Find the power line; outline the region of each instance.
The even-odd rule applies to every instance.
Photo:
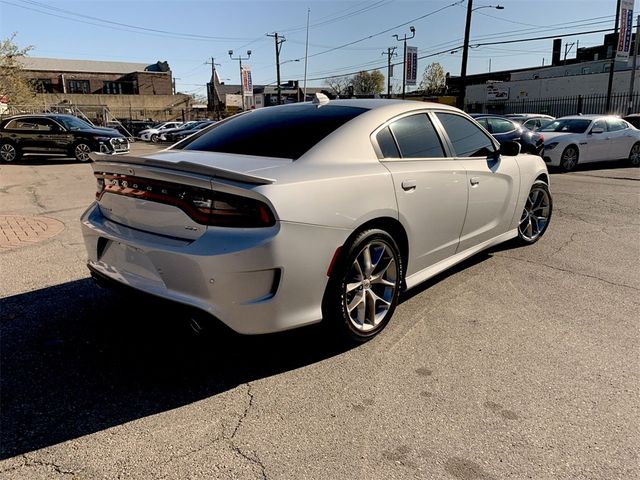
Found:
[[[6,0],[0,0],[3,3],[47,15],[72,21],[109,28],[117,30],[161,36],[194,40],[221,41],[243,41],[249,39],[246,37],[220,37],[180,32],[174,32],[165,30],[155,29],[117,22],[74,12],[57,7],[55,7],[31,0],[16,0],[22,3],[30,5],[38,8],[33,8],[23,5],[10,2]],[[92,22],[86,22],[67,16],[62,15],[64,14],[94,21]]]

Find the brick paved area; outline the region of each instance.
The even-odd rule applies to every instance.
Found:
[[[39,242],[52,237],[58,234],[64,230],[64,224],[57,220],[51,218],[39,216],[5,215],[0,215],[0,252],[6,251]]]

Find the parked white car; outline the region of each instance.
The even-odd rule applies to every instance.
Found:
[[[627,159],[630,165],[635,166],[640,165],[640,131],[624,120],[614,116],[592,115],[579,115],[559,118],[544,126],[538,131],[545,136],[544,159],[548,165],[557,167],[566,172],[574,169],[578,163],[583,163]]]
[[[394,313],[401,289],[410,289],[480,251],[514,238],[524,245],[536,242],[546,231],[553,210],[547,168],[539,156],[519,155],[519,145],[513,142],[501,145],[471,118],[459,110],[442,104],[385,100],[330,100],[318,94],[314,103],[291,104],[246,112],[218,123],[215,128],[190,137],[164,151],[140,157],[94,156],[93,168],[97,179],[97,198],[80,219],[91,271],[100,282],[124,285],[192,307],[196,311],[216,317],[237,332],[251,335],[285,330],[325,320],[334,329],[354,341],[365,341],[381,331]]]
[[[164,122],[152,128],[146,129],[139,132],[139,138],[145,141],[150,141],[154,143],[158,141],[160,135],[167,130],[179,127],[183,125],[183,122]]]

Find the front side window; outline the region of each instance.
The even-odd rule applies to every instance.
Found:
[[[394,122],[390,125],[390,129],[397,142],[400,152],[403,158],[439,158],[445,156],[440,140],[430,120],[426,114],[418,114],[405,117]]]
[[[248,112],[219,123],[216,127],[191,140],[182,147],[186,150],[196,150],[278,158],[297,159],[330,134],[368,109],[363,108],[333,105],[324,105],[320,107],[312,104],[299,104],[285,107],[264,108]]]
[[[476,125],[465,117],[451,113],[439,112],[435,114],[442,124],[455,150],[456,156],[461,157],[487,157],[495,153],[495,148],[494,144],[488,136]]]

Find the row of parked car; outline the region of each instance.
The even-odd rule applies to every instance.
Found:
[[[174,121],[157,124],[150,127],[139,132],[137,136],[142,140],[154,143],[161,142],[170,143],[174,143],[186,137],[211,125],[216,122],[210,120],[201,120],[197,121],[179,122]]]
[[[636,129],[640,124],[640,113],[622,118],[610,115],[579,115],[556,118],[541,114],[515,114],[502,116],[487,114],[470,115],[501,143],[514,141],[520,144],[522,152],[540,155],[549,166],[558,168],[563,171],[571,171],[580,163],[585,163],[627,159],[632,166],[638,166],[640,162],[640,131]]]

